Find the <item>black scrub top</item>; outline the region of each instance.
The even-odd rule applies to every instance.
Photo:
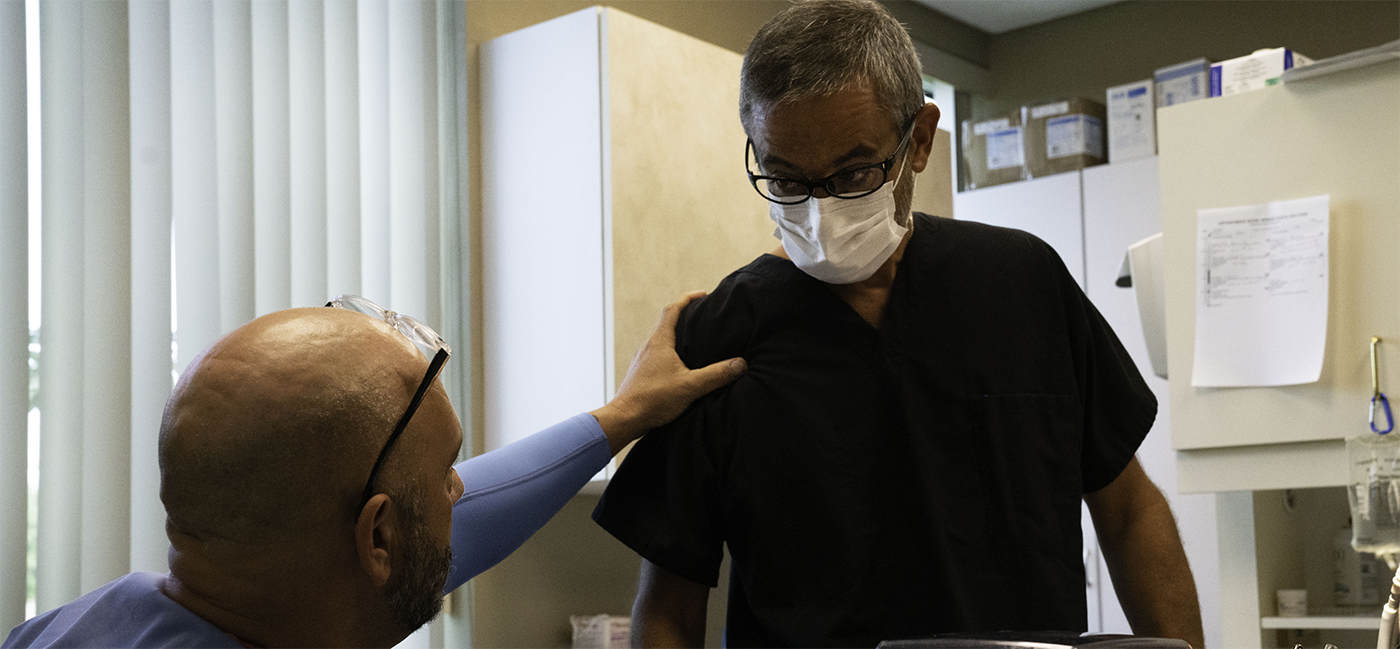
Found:
[[[728,646],[873,646],[880,641],[945,632],[1017,629],[1085,629],[1086,613],[1080,519],[1082,494],[1107,486],[1127,465],[1155,418],[1156,401],[1125,350],[1049,246],[1025,232],[916,214],[914,233],[898,269],[883,324],[876,330],[824,285],[777,256],[766,255],[727,277],[710,295],[686,308],[677,329],[677,350],[691,368],[741,355],[749,369],[738,381],[699,400],[677,420],[644,436],[624,462],[594,511],[595,521],[646,559],[688,580],[715,587],[724,543],[732,556],[726,639]]]

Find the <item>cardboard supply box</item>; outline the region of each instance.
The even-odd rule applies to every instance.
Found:
[[[1153,81],[1156,87],[1156,107],[1161,108],[1209,97],[1209,78],[1211,65],[1208,59],[1200,58],[1155,70]]]
[[[1106,92],[1108,123],[1108,161],[1114,163],[1148,157],[1156,154],[1154,83],[1151,79],[1109,88]]]
[[[1210,96],[1215,97],[1232,95],[1259,89],[1276,84],[1283,72],[1294,67],[1299,67],[1312,63],[1312,59],[1284,48],[1258,50],[1249,55],[1213,64],[1210,69]]]
[[[974,189],[1023,180],[1027,177],[1023,121],[1019,111],[1000,118],[980,121],[966,120],[962,121],[961,153],[968,176],[966,189]]]
[[[1026,108],[1025,153],[1027,172],[1031,179],[1076,170],[1106,162],[1104,135],[1105,105],[1082,97],[1067,100],[1034,106]]]

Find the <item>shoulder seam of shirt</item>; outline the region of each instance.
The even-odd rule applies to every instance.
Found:
[[[512,479],[473,491],[465,493],[456,501],[458,504],[470,501],[476,498],[487,496],[534,480],[540,476],[551,473],[553,469],[572,460],[578,456],[588,451],[592,445],[596,443],[598,439],[594,438],[552,462],[535,470]]]
[[[762,262],[765,266],[776,262],[766,261],[765,258],[770,256],[777,260],[791,262],[775,255],[766,253],[749,264],[734,271],[731,275],[735,276],[742,275],[748,275],[762,279],[766,283],[773,287],[780,287],[789,280],[785,277],[774,277],[763,269],[756,267]],[[800,274],[802,271],[794,267]]]

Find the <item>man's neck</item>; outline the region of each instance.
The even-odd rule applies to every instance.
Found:
[[[166,596],[244,644],[258,646],[345,646],[371,644],[390,647],[399,640],[387,637],[392,632],[386,619],[380,625],[366,624],[362,602],[354,601],[344,594],[357,591],[351,584],[340,583],[323,568],[316,577],[286,566],[268,573],[269,566],[241,564],[234,570],[226,570],[185,553],[177,553],[161,589]]]
[[[873,327],[879,328],[883,320],[890,292],[896,276],[898,265],[914,232],[911,226],[893,253],[869,279],[850,284],[825,284]],[[780,246],[771,254],[790,260],[785,250]]]

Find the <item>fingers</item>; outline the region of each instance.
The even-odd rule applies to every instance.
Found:
[[[747,366],[745,360],[741,358],[733,358],[728,360],[714,363],[705,367],[690,371],[689,376],[691,384],[697,391],[694,398],[697,398],[732,382],[741,376],[746,370]]]
[[[675,330],[681,311],[692,301],[706,295],[706,291],[692,291],[684,295],[679,299],[670,303],[664,307],[660,318],[649,339],[647,344],[658,344],[670,348],[674,348],[675,340]]]
[[[685,294],[677,300],[670,303],[663,308],[661,316],[656,328],[658,330],[670,330],[673,332],[682,310],[692,301],[706,295],[706,291],[693,291]]]

